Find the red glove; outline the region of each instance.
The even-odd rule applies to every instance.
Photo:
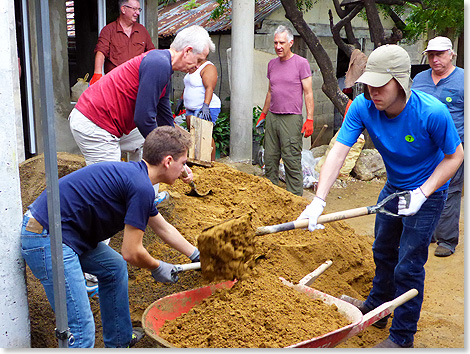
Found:
[[[102,74],[98,74],[96,73],[92,76],[92,80],[91,78],[89,85],[91,85],[98,81],[102,76]]]
[[[312,135],[314,129],[313,128],[313,120],[309,119],[307,119],[303,125],[301,132],[302,133],[304,133],[305,131],[304,137],[306,138]]]
[[[258,120],[256,124],[256,128],[260,127],[263,123],[264,125],[265,117],[266,119],[266,114],[262,112],[260,115]]]

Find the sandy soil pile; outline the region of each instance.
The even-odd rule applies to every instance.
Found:
[[[337,310],[336,306],[330,306],[318,299],[313,299],[281,283],[277,277],[266,273],[262,273],[235,283],[231,289],[221,289],[185,314],[172,321],[167,321],[160,332],[160,336],[179,347],[216,348],[277,348],[289,346],[321,335],[350,324]]]
[[[253,280],[257,291],[265,291],[266,301],[254,296],[245,296],[238,310],[248,312],[243,315],[247,320],[254,307],[275,302],[272,287],[262,288],[262,282],[269,284],[280,276],[295,283],[330,258],[334,264],[314,282],[313,287],[328,294],[338,297],[342,294],[364,298],[369,292],[374,271],[370,239],[359,236],[344,222],[334,222],[326,225],[325,229],[311,233],[305,230],[296,230],[256,237],[253,259],[256,259],[256,276]],[[159,208],[162,215],[181,232],[186,239],[196,245],[197,239],[203,230],[240,215],[251,214],[253,228],[295,220],[309,202],[271,184],[267,179],[240,172],[220,163],[215,163],[213,168],[193,167],[197,189],[201,191],[211,189],[214,193],[202,198],[188,196],[191,187],[178,180],[174,186],[160,185],[161,190],[168,190],[172,198]],[[155,283],[148,270],[129,266],[129,291],[131,314],[134,326],[140,326],[142,314],[149,305],[163,296],[210,284],[198,271],[181,272],[178,284],[167,284]],[[33,347],[57,347],[54,335],[54,318],[40,283],[28,274],[28,286],[31,314]],[[20,167],[23,201],[25,207],[38,195],[44,185],[39,182],[44,175],[37,167],[41,162],[29,160]],[[167,246],[148,229],[144,237],[144,245],[154,257],[173,264],[186,263],[190,260]],[[275,332],[275,328],[288,328],[292,320],[286,318],[282,323],[274,322],[268,332],[270,337],[246,346],[276,346],[271,338],[285,336]],[[101,323],[99,315],[99,299],[91,298],[91,306],[95,315],[97,336],[96,347],[102,347]],[[315,327],[321,333],[328,333],[330,329],[321,327],[330,321],[323,315],[318,315],[319,322]],[[120,251],[122,232],[111,239],[111,246]],[[139,343],[139,347],[158,347],[157,343],[148,337]],[[70,170],[81,167],[76,156],[70,155]],[[297,313],[297,306],[288,308],[294,317],[300,317],[302,313]],[[212,326],[213,337],[218,337],[218,326]],[[301,334],[302,341],[316,334]],[[279,321],[283,320],[284,314],[272,315]]]

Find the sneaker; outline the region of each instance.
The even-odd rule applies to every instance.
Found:
[[[390,339],[390,337],[388,337],[388,338],[381,342],[372,348],[414,348],[413,342],[407,345],[402,346],[397,344]]]
[[[92,297],[96,295],[98,298],[98,284],[94,282],[89,280],[85,280],[86,289],[89,297]]]
[[[438,257],[447,257],[453,254],[453,252],[449,249],[440,245],[439,244],[435,250],[434,255]]]
[[[84,273],[84,274],[86,280],[96,284],[98,283],[98,280],[96,276],[92,274],[86,273]]]
[[[142,328],[138,327],[134,328],[133,328],[131,341],[127,347],[128,348],[134,347],[145,335],[145,334]]]
[[[359,300],[348,296],[346,295],[341,295],[340,299],[351,304],[359,309],[363,315],[371,311],[371,309],[370,309],[364,305],[364,301]],[[384,329],[387,325],[388,319],[391,315],[387,315],[387,316],[379,320],[372,324],[372,326],[373,326],[380,329]]]
[[[163,191],[158,193],[156,198],[155,199],[154,204],[156,208],[158,205],[164,201],[169,199],[170,197],[169,193],[167,191]]]

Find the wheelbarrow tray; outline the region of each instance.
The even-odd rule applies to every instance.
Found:
[[[231,288],[236,281],[225,282],[169,295],[154,302],[146,309],[143,315],[142,320],[143,327],[146,333],[164,347],[176,347],[164,339],[160,335],[160,331],[166,320],[172,320],[187,312],[193,307],[201,302],[206,298],[212,295],[217,289],[224,288]],[[290,347],[332,347],[349,337],[348,335],[359,325],[363,319],[362,313],[354,306],[344,301],[304,285],[294,285],[284,280],[283,281],[286,285],[291,286],[296,290],[304,293],[314,299],[319,299],[329,305],[335,304],[342,315],[351,323],[346,326],[321,336],[317,337],[289,346]]]
[[[352,320],[351,324],[321,336],[289,346],[299,348],[321,348],[334,347],[339,344],[356,335],[374,323],[392,313],[395,308],[401,305],[417,295],[419,291],[412,289],[392,300],[381,305],[364,315],[354,306],[344,301],[309,287],[302,284],[295,285],[281,278],[281,280],[284,284],[304,293],[313,298],[319,298],[329,305],[334,304],[338,307],[338,311],[343,314],[347,318]]]

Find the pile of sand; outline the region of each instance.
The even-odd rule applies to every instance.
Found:
[[[332,266],[311,285],[319,290],[336,297],[345,294],[362,298],[369,292],[374,271],[370,239],[358,235],[342,221],[325,224],[325,229],[312,232],[305,230],[295,230],[256,237],[252,258],[257,261],[253,269],[252,283],[240,283],[239,287],[253,287],[242,297],[236,294],[232,299],[237,315],[247,320],[232,327],[247,327],[253,322],[253,331],[258,332],[259,338],[249,337],[248,342],[224,344],[226,346],[283,346],[287,343],[276,343],[273,338],[285,336],[285,329],[289,327],[292,320],[283,313],[271,313],[284,301],[270,288],[281,276],[294,284],[330,258],[333,262]],[[282,223],[295,220],[309,202],[274,185],[266,179],[241,172],[216,162],[212,168],[192,167],[197,188],[202,191],[211,189],[213,194],[200,198],[186,195],[192,188],[179,180],[172,186],[160,185],[161,190],[169,190],[171,200],[159,208],[162,215],[181,232],[183,236],[195,245],[203,230],[229,219],[248,214],[252,217],[252,228]],[[175,284],[156,283],[148,270],[129,266],[129,299],[133,326],[141,325],[142,312],[155,301],[167,295],[211,284],[199,271],[180,272],[180,280]],[[43,289],[34,278],[28,276],[28,285],[33,347],[44,345],[52,348],[56,342],[53,334],[55,325],[53,316],[44,316],[50,312]],[[38,168],[38,160],[28,160],[20,168],[23,202],[25,208],[45,187],[43,169]],[[188,258],[165,245],[149,228],[144,235],[144,245],[154,257],[173,264],[190,262]],[[255,330],[262,327],[250,316],[257,306],[262,311],[270,313],[271,324],[267,331]],[[97,347],[102,346],[101,324],[97,298],[91,299],[96,323]],[[70,154],[69,165],[59,170],[68,172],[83,166],[83,159]],[[313,316],[320,321],[314,327],[321,333],[330,332],[329,321],[324,315]],[[212,337],[221,340],[227,335],[217,332],[221,326],[210,326]],[[122,232],[111,239],[111,246],[120,251]],[[300,318],[299,307],[290,305],[286,312],[296,318]],[[309,339],[317,333],[302,334],[292,341]],[[159,347],[155,341],[148,339],[142,343],[147,347]],[[195,346],[201,343],[184,343],[184,346]],[[261,305],[272,303],[274,308],[266,308]],[[210,316],[205,312],[200,318],[205,320]],[[41,345],[44,339],[50,337],[50,341]],[[178,338],[176,345],[183,345]],[[218,342],[217,346],[225,346]]]

